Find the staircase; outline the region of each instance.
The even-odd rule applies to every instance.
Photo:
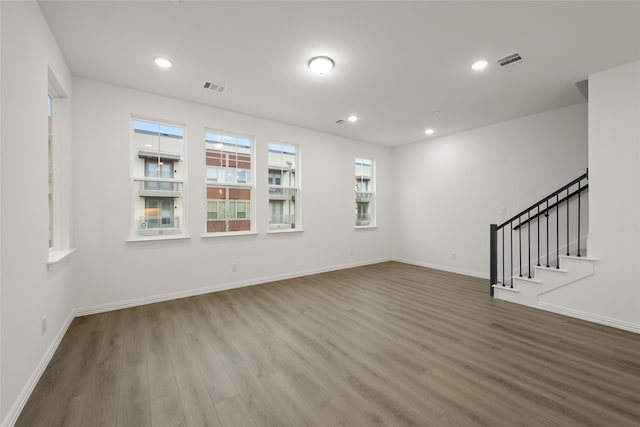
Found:
[[[492,224],[490,228],[490,295],[495,298],[534,307],[539,307],[541,298],[557,289],[570,284],[594,273],[595,259],[587,257],[585,248],[588,223],[586,219],[586,199],[588,191],[588,172],[567,184],[500,225]]]
[[[492,285],[495,298],[534,307],[539,307],[540,297],[562,287],[593,274],[594,270],[595,258],[560,255],[560,268],[553,267],[535,266],[533,275],[531,279],[527,277],[513,277],[513,287],[497,283]]]

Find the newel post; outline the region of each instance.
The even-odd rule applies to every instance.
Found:
[[[497,283],[497,224],[491,224],[490,227],[490,296],[493,297],[494,295],[494,289],[492,285]]]

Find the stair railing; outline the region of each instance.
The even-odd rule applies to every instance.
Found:
[[[553,262],[551,258],[555,255],[555,268],[559,269],[559,259],[565,232],[561,239],[561,215],[567,217],[562,219],[562,226],[566,226],[566,243],[562,249],[566,251],[567,256],[571,256],[571,246],[570,233],[572,225],[576,228],[576,241],[574,249],[577,257],[581,257],[581,234],[582,198],[588,189],[588,168],[585,173],[499,225],[495,224],[490,224],[490,295],[494,296],[494,285],[513,288],[514,266],[514,231],[517,231],[517,276],[532,279],[532,250],[531,229],[535,227],[537,249],[536,264],[540,268],[542,260],[545,267],[549,268]],[[523,269],[522,259],[523,251],[523,228],[526,228],[526,243],[527,269]],[[508,225],[509,235],[506,241],[508,245],[508,254],[505,244],[505,230]],[[573,198],[575,206],[575,213],[569,208]],[[502,280],[498,281],[498,269],[501,265],[501,274]],[[555,254],[552,245],[550,250],[550,243],[555,239]],[[546,254],[541,254],[541,245],[546,248]],[[555,211],[555,221],[549,221]],[[541,226],[544,230],[541,239]],[[564,213],[560,212],[564,206]],[[555,222],[555,234],[553,231]],[[507,266],[509,273],[507,277]]]

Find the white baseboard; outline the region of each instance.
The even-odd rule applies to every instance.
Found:
[[[7,414],[1,425],[3,427],[12,427],[16,422],[25,405],[53,356],[74,318],[73,312],[67,316],[65,321],[53,340],[21,392]]]
[[[424,267],[455,273],[489,280],[489,275],[485,273],[478,272],[464,269],[459,269],[451,267],[428,263],[414,260],[394,257],[391,260],[408,264]]]
[[[162,294],[146,297],[122,301],[76,309],[73,314],[77,317],[143,305],[183,298],[226,290],[250,286],[263,284],[271,282],[339,270],[390,261],[393,260],[390,258],[383,258],[338,265],[271,276],[248,280],[222,284],[187,290]]]
[[[640,324],[636,324],[620,320],[592,314],[547,303],[537,303],[540,309],[571,317],[596,323],[640,334]]]

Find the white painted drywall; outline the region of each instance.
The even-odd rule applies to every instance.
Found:
[[[489,270],[489,224],[501,223],[585,172],[587,167],[587,104],[573,106],[538,114],[396,148],[392,151],[393,187],[393,221],[392,252],[395,259],[451,271],[455,271],[488,278]],[[506,208],[506,214],[501,215],[501,208]],[[452,252],[456,252],[456,260],[452,259]]]
[[[2,163],[2,141],[3,137],[2,126],[2,102],[1,98],[2,90],[2,51],[3,51],[1,42],[2,32],[2,7],[0,4],[0,166]],[[0,241],[0,378],[3,378],[2,349],[2,270],[2,245]],[[0,423],[3,423],[4,413],[2,403],[2,387],[0,383]],[[0,236],[2,236],[2,202],[1,191],[0,194]],[[0,172],[0,190],[2,187],[2,177]]]
[[[1,29],[2,81],[1,104],[2,123],[1,168],[1,287],[1,380],[0,419],[5,423],[9,422],[23,398],[34,374],[65,326],[73,307],[72,278],[73,256],[48,268],[47,143],[47,115],[48,67],[52,70],[67,94],[71,94],[72,78],[63,57],[36,2],[0,2],[2,24]],[[69,157],[70,139],[55,141],[64,146],[59,155]],[[70,176],[57,176],[64,188],[71,189]],[[48,329],[45,335],[41,333],[41,316],[47,316]],[[63,134],[69,135],[70,125],[68,121],[62,125]],[[62,203],[69,203],[68,192]],[[60,160],[69,165],[68,158]]]
[[[390,258],[391,208],[391,156],[389,148],[330,135],[210,107],[84,79],[74,79],[74,148],[76,261],[77,307],[84,310],[98,309],[127,301],[138,301],[166,294],[174,295],[202,288],[213,289],[385,260]],[[190,239],[128,243],[132,200],[130,172],[130,114],[186,124],[186,153],[185,214]],[[203,238],[206,217],[204,127],[254,136],[256,148],[256,194],[254,207],[257,217],[257,235]],[[302,215],[303,232],[268,234],[267,143],[270,139],[299,145]],[[378,229],[355,230],[354,159],[357,155],[376,159],[377,173]],[[237,264],[237,272],[232,272],[232,264]]]
[[[640,331],[640,243],[640,125],[640,61],[594,74],[589,77],[589,137],[590,215],[589,256],[598,259],[595,275],[546,295],[542,302],[567,313],[633,330]]]

